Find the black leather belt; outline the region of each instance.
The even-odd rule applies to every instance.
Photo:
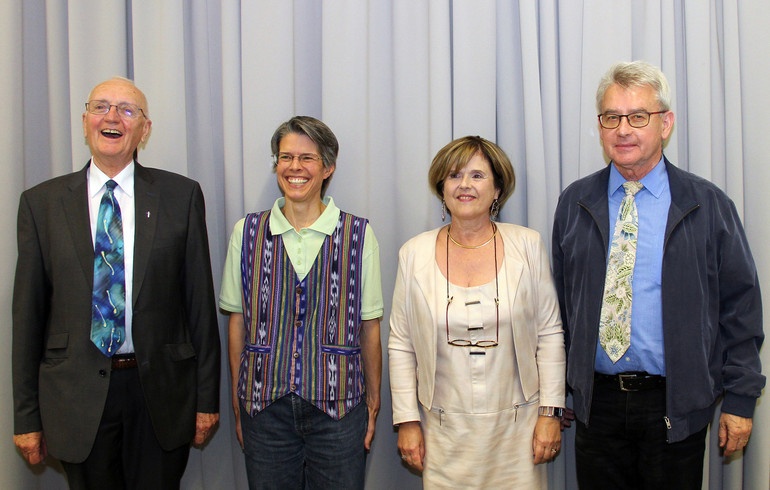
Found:
[[[116,354],[112,356],[111,361],[112,366],[112,370],[119,370],[124,369],[135,368],[138,366],[136,357],[134,353],[128,354]]]
[[[617,390],[624,391],[639,391],[650,390],[658,388],[665,387],[665,377],[658,375],[652,375],[645,372],[631,372],[627,373],[622,373],[614,375],[610,375],[599,373],[595,373],[595,381],[602,384]]]

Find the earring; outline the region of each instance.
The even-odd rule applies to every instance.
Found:
[[[490,210],[490,215],[492,220],[496,222],[499,213],[500,207],[499,203],[497,199],[495,199],[492,204]]]
[[[446,218],[446,206],[445,201],[446,200],[442,199],[442,212],[441,214],[442,222],[444,222]]]

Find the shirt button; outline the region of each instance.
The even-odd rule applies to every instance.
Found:
[[[296,293],[298,294],[302,294],[302,288],[298,286],[296,289]]]
[[[290,387],[292,391],[295,391],[297,387],[295,384],[292,384]]]
[[[104,369],[100,369],[102,370],[99,370],[99,376],[101,377],[105,377],[106,375],[106,371]]]
[[[300,356],[299,352],[294,352],[293,355],[294,358],[296,359],[300,357]]]
[[[301,327],[302,323],[302,322],[298,320],[299,321],[295,321],[295,327]]]

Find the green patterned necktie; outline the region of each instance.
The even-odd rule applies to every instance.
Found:
[[[638,217],[634,195],[644,187],[639,181],[628,181],[623,184],[625,195],[621,203],[614,231],[607,268],[599,331],[600,344],[614,364],[623,356],[630,346],[632,301],[632,282],[637,249]]]

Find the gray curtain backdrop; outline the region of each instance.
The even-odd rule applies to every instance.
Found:
[[[517,173],[517,190],[501,213],[502,220],[533,227],[549,242],[552,216],[560,189],[605,165],[598,137],[593,95],[600,77],[613,61],[643,59],[662,67],[672,86],[677,124],[665,152],[671,161],[720,185],[734,200],[743,217],[763,284],[770,284],[770,252],[765,245],[770,223],[765,189],[770,68],[770,11],[765,0],[206,0],[3,0],[0,4],[0,95],[4,117],[0,121],[0,231],[0,359],[0,390],[7,395],[0,416],[0,488],[67,488],[58,463],[30,469],[12,445],[11,356],[11,296],[16,255],[15,224],[19,193],[40,181],[81,168],[90,156],[81,129],[82,108],[92,85],[115,75],[132,77],[148,97],[153,134],[138,158],[144,164],[179,172],[200,181],[205,192],[212,260],[217,289],[232,225],[247,212],[268,208],[279,194],[270,165],[269,138],[279,123],[298,113],[316,116],[328,123],[340,140],[341,154],[329,192],[343,209],[369,218],[380,241],[386,311],[382,331],[383,346],[387,344],[389,308],[399,246],[411,236],[440,224],[440,205],[427,188],[426,171],[435,152],[453,138],[474,133],[495,141],[509,153]],[[748,451],[726,462],[719,454],[714,430],[707,451],[704,489],[766,489],[770,487],[770,400],[759,399]],[[244,463],[234,434],[227,365],[223,360],[221,426],[205,450],[193,450],[182,486],[187,489],[246,488]],[[400,464],[391,419],[387,369],[374,447],[368,459],[367,489],[421,488],[421,479]],[[573,431],[567,430],[562,453],[549,467],[551,489],[575,489]],[[219,322],[226,360],[226,317]],[[764,366],[770,365],[768,349],[763,349]]]

